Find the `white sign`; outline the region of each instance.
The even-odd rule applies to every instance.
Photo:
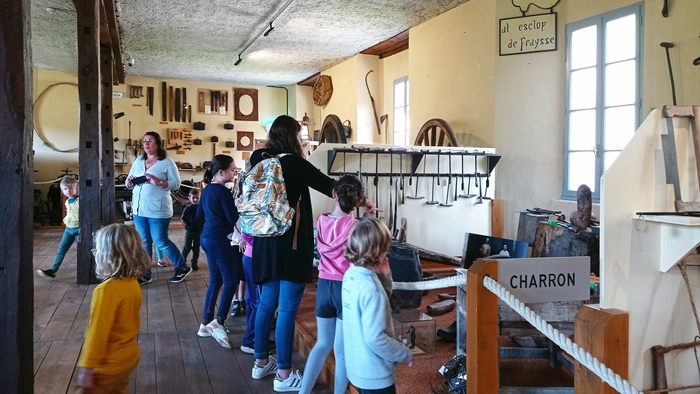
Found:
[[[579,257],[524,258],[520,259],[498,259],[498,283],[524,303],[535,302],[541,302],[589,300],[590,296],[590,257],[585,256]]]
[[[537,52],[552,51],[557,50],[557,13],[548,13],[544,14],[504,19],[500,19],[500,56]]]

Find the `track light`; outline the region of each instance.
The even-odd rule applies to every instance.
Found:
[[[263,34],[266,38],[274,29],[274,28],[272,24],[272,22],[270,22],[269,27],[269,29]]]
[[[238,60],[234,63],[234,66],[238,66],[242,61],[242,59],[240,53],[238,56]]]

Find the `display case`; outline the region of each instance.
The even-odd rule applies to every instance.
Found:
[[[393,314],[395,337],[407,345],[411,351],[414,357],[426,355],[431,356],[435,355],[436,341],[436,324],[435,319],[430,316],[415,309],[404,309],[397,313]]]
[[[456,269],[458,276],[464,281],[462,285],[457,285],[457,328],[456,332],[457,348],[457,355],[466,355],[466,298],[467,294],[466,281],[467,269]]]

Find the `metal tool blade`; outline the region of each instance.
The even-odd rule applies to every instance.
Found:
[[[664,162],[666,181],[667,184],[672,184],[674,189],[674,197],[677,202],[682,200],[681,196],[679,176],[674,131],[672,118],[666,118],[667,124],[667,134],[662,134],[661,137]]]

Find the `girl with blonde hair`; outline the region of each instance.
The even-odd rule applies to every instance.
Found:
[[[142,297],[137,278],[142,277],[147,269],[148,256],[142,246],[142,241],[137,231],[132,227],[121,224],[112,224],[98,231],[93,252],[95,256],[97,277],[104,280],[93,292],[89,325],[87,330],[81,357],[78,364],[78,385],[84,389],[83,393],[128,393],[129,375],[138,363],[140,355],[137,340],[137,335],[140,329],[140,309]]]

